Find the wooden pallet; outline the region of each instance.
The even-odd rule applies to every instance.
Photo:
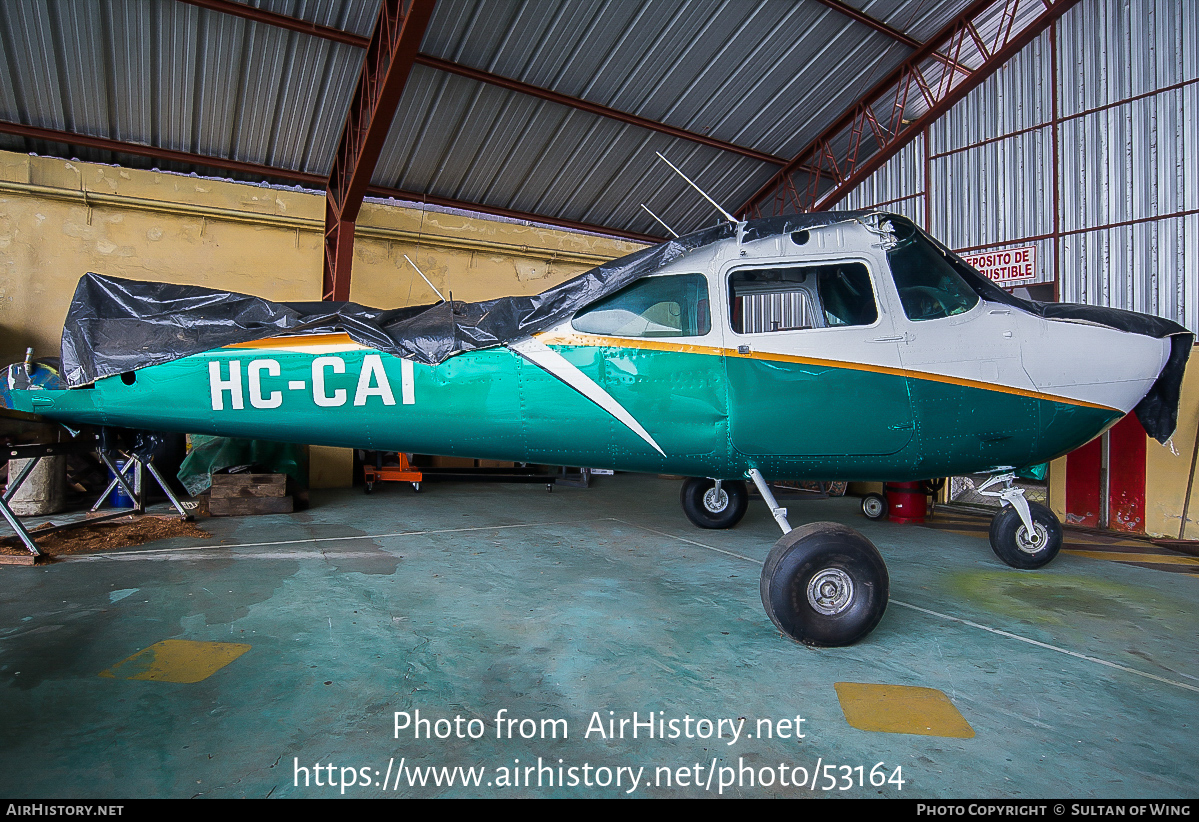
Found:
[[[294,509],[294,499],[287,494],[287,476],[283,474],[213,474],[209,497],[209,512],[211,516],[240,516],[275,513],[291,513]]]

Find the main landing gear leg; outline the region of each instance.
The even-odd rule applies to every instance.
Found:
[[[1061,524],[1051,510],[1044,505],[1026,500],[1023,489],[1013,483],[1015,472],[1007,471],[992,477],[976,490],[981,495],[1000,499],[1004,507],[993,517],[989,533],[989,540],[994,553],[1009,566],[1021,569],[1036,569],[1048,564],[1059,552],[1063,538]],[[1004,487],[998,491],[985,490],[1002,482]]]
[[[783,534],[769,554],[762,570],[760,592],[766,612],[777,628],[792,639],[809,645],[831,647],[850,645],[870,633],[882,618],[889,597],[889,578],[885,564],[874,545],[858,532],[841,524],[828,522],[813,523],[792,530],[784,509],[780,506],[758,469],[750,469],[748,475],[768,505]]]

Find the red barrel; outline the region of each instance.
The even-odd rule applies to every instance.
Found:
[[[892,521],[898,523],[924,523],[927,511],[927,495],[920,481],[900,483],[885,483],[884,488],[888,505],[888,518]]]

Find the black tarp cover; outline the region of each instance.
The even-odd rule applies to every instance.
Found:
[[[477,303],[455,302],[380,311],[351,302],[279,303],[247,295],[198,287],[128,280],[88,273],[80,280],[69,309],[62,336],[62,371],[70,387],[80,387],[100,379],[222,347],[284,334],[342,330],[358,343],[431,366],[461,352],[501,345],[558,325],[579,309],[671,263],[683,255],[737,236],[738,226],[727,221],[606,263],[534,296],[501,298]],[[1178,323],[1147,315],[1100,307],[1021,300],[997,287],[933,238],[927,237],[950,258],[979,296],[1052,319],[1092,322],[1158,338],[1173,337],[1171,361],[1136,411],[1149,434],[1164,442],[1174,430],[1182,374],[1194,337]],[[847,221],[859,221],[893,231],[901,239],[915,232],[928,236],[904,217],[876,212],[814,212],[748,221],[740,231],[743,243]]]
[[[663,267],[684,254],[736,236],[737,225],[725,222],[606,263],[534,296],[501,298],[477,303],[456,302],[387,310],[374,309],[354,303],[279,303],[252,296],[197,287],[127,280],[88,273],[80,280],[64,325],[62,349],[64,375],[73,388],[99,379],[230,345],[289,333],[342,330],[358,343],[425,364],[436,364],[460,352],[505,344],[558,324],[579,309]],[[755,238],[861,218],[866,212],[825,212],[750,222],[746,229]]]

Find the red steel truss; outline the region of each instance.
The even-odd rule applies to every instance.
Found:
[[[825,209],[852,190],[921,132],[1075,4],[1079,0],[974,0],[966,9],[861,98],[832,125],[810,143],[737,211],[738,217],[765,216]]]
[[[349,299],[354,227],[361,206],[433,10],[435,0],[384,0],[371,42],[367,49],[357,89],[352,99],[327,185],[324,247],[325,252],[322,294],[325,300],[344,301]]]

